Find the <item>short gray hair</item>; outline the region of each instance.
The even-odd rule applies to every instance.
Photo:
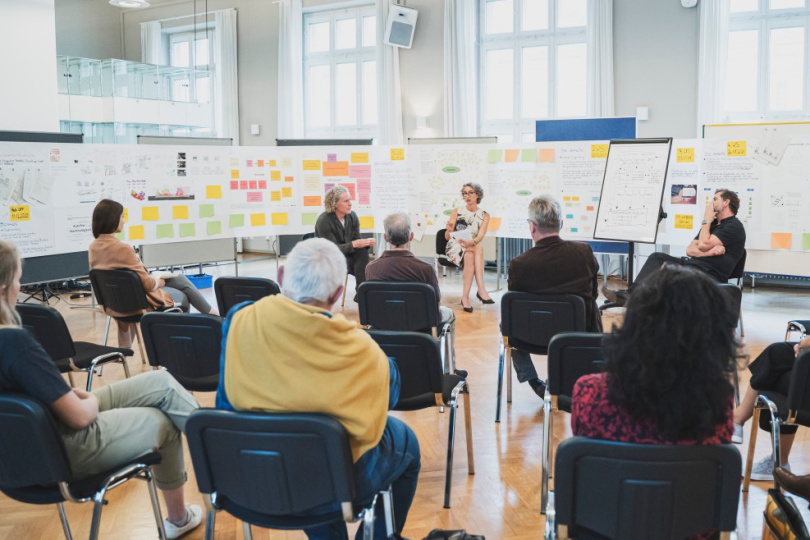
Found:
[[[338,185],[331,188],[326,194],[324,200],[324,208],[327,213],[334,213],[337,204],[340,198],[343,193],[349,193],[349,190],[343,186]]]
[[[347,265],[345,257],[334,243],[324,239],[314,238],[299,242],[287,256],[284,266],[284,273],[281,287],[283,295],[297,302],[308,304],[315,302],[328,302],[335,291],[344,284],[347,273]]]
[[[483,198],[484,194],[483,189],[479,183],[468,182],[463,185],[461,190],[463,194],[463,192],[465,187],[469,187],[475,192],[477,199],[477,204],[481,202]]]
[[[559,202],[550,196],[545,195],[534,198],[530,203],[528,210],[530,221],[534,223],[538,231],[543,234],[552,233],[558,233],[561,228],[561,208]]]
[[[398,247],[402,246],[410,241],[411,225],[409,216],[405,213],[399,213],[389,214],[384,220],[384,230],[391,245]]]

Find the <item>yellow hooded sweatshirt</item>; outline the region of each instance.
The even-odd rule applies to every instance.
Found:
[[[233,316],[227,338],[224,377],[227,398],[235,409],[275,412],[314,412],[327,414],[336,418],[348,432],[354,462],[379,443],[386,424],[389,395],[389,364],[385,354],[366,332],[340,314],[330,314],[321,308],[298,303],[279,294],[264,298],[240,310]]]

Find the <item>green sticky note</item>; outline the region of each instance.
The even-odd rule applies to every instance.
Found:
[[[802,238],[802,249],[805,250],[810,250],[810,233],[803,233]]]
[[[302,225],[315,225],[319,214],[317,213],[302,213]]]
[[[490,149],[488,152],[487,163],[498,163],[503,161],[503,149]]]
[[[204,204],[199,206],[199,218],[208,218],[213,217],[215,212],[213,204]]]
[[[222,233],[222,226],[221,221],[208,221],[206,225],[207,230],[207,234],[210,236],[214,235],[218,235]]]
[[[156,227],[156,235],[158,239],[167,238],[174,238],[174,226],[171,224],[158,224]]]
[[[230,227],[243,227],[245,223],[245,218],[244,214],[231,214],[229,221]]]
[[[186,237],[191,237],[196,236],[196,223],[181,223],[179,227],[179,235],[181,238]]]
[[[529,162],[533,163],[537,161],[538,151],[535,149],[522,149],[521,154],[521,162]]]
[[[122,231],[118,233],[116,233],[114,234],[115,238],[122,241],[126,241],[126,237],[124,232]]]

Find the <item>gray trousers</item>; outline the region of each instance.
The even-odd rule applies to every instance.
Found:
[[[162,463],[153,467],[155,482],[160,489],[169,490],[181,487],[186,481],[182,442],[181,438],[188,416],[200,405],[168,372],[161,370],[141,374],[92,391],[99,400],[99,416],[92,424],[82,430],[74,430],[60,423],[61,432],[73,473],[78,477],[84,477],[111,469],[150,451],[158,451],[162,457]]]
[[[511,354],[511,360],[513,365],[519,382],[523,383],[532,379],[537,379],[538,375],[532,361],[529,353],[518,349],[512,349]]]
[[[170,295],[176,306],[181,308],[186,313],[189,309],[189,304],[202,313],[207,314],[212,310],[210,305],[199,291],[190,281],[186,276],[181,274],[181,275],[165,279],[165,284],[164,291]]]

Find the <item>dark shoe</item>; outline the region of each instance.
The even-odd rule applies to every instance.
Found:
[[[479,293],[476,292],[476,297],[484,304],[493,304],[496,302],[490,298],[491,299],[486,299],[486,300],[481,297]]]
[[[473,307],[471,306],[468,307],[463,305],[463,303],[461,304],[464,311],[468,313],[472,313],[473,311]]]
[[[530,385],[536,394],[543,400],[546,392],[547,384],[541,379],[537,378],[537,379],[530,380],[528,381]]]
[[[801,476],[797,476],[782,467],[778,467],[773,470],[773,475],[779,485],[781,485],[786,491],[799,496],[807,500],[810,500],[810,475]]]
[[[604,285],[601,289],[602,294],[604,295],[607,301],[617,306],[625,306],[629,294],[627,290],[621,290],[611,289],[605,286]]]

